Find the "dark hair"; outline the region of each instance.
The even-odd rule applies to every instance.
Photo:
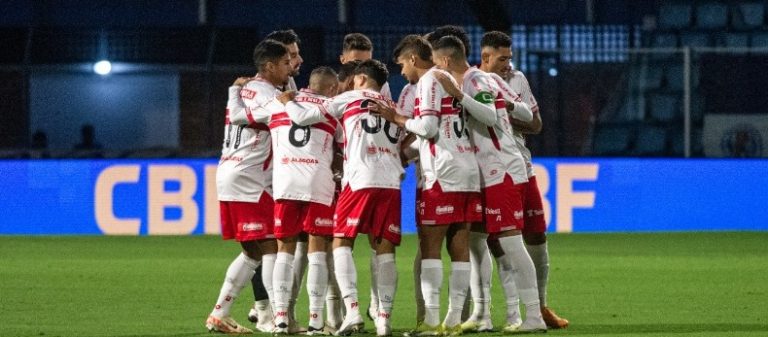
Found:
[[[310,77],[319,76],[326,76],[330,77],[337,78],[337,73],[331,68],[327,66],[319,66],[312,70]]]
[[[300,44],[300,40],[298,36],[292,28],[287,30],[280,30],[274,31],[267,35],[264,39],[269,39],[277,41],[283,44],[287,45],[295,43]]]
[[[487,47],[498,48],[511,48],[511,39],[509,35],[500,31],[491,31],[485,33],[482,38],[481,43],[481,48]]]
[[[355,69],[363,62],[360,60],[353,60],[343,64],[339,67],[338,76],[338,80],[343,82],[344,81],[348,79],[349,77],[354,75]]]
[[[372,51],[373,47],[371,40],[365,35],[361,33],[350,33],[345,36],[343,40],[343,51],[355,50],[368,51]]]
[[[448,36],[453,36],[459,39],[463,43],[466,57],[469,57],[470,53],[470,42],[468,36],[462,27],[453,25],[447,25],[436,28],[428,37],[429,44],[433,44],[439,40],[443,37]]]
[[[449,50],[449,54],[454,57],[463,57],[465,49],[463,44],[457,37],[453,36],[444,36],[432,44],[432,48],[436,51],[445,49]]]
[[[404,37],[398,44],[394,50],[393,57],[395,63],[401,55],[412,54],[417,56],[423,60],[431,60],[431,53],[432,51],[428,42],[419,35],[413,34]]]
[[[288,54],[288,51],[284,44],[274,40],[269,39],[265,39],[256,46],[253,53],[253,57],[254,63],[257,69],[260,70],[269,62],[273,62],[287,54]]]
[[[374,59],[370,59],[362,62],[355,68],[354,75],[363,74],[376,81],[379,86],[383,86],[387,81],[389,73],[386,67],[383,63],[379,61]]]

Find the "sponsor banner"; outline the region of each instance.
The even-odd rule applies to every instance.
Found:
[[[764,114],[754,115],[745,115],[729,114],[725,115],[707,114],[704,119],[703,140],[704,152],[707,157],[749,158],[768,157],[768,115]]]
[[[768,189],[767,160],[614,159],[560,159],[542,158],[534,163],[538,186],[542,194],[543,210],[527,210],[530,215],[544,213],[550,232],[610,232],[730,230],[768,230]],[[219,234],[220,230],[215,181],[216,160],[173,159],[169,160],[50,160],[0,161],[0,234],[145,235]],[[415,233],[415,182],[413,168],[409,168],[403,186],[402,233]],[[359,219],[349,219],[348,224],[355,225]],[[245,224],[256,229],[261,224]]]

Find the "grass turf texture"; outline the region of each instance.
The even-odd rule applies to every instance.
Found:
[[[611,336],[768,336],[768,233],[718,233],[592,234],[549,235],[551,259],[549,305],[572,322],[567,330],[551,330],[548,335]],[[203,324],[215,301],[227,266],[238,252],[238,245],[210,236],[171,237],[32,237],[0,236],[0,336],[209,336]],[[414,326],[415,314],[411,266],[416,243],[415,236],[405,236],[398,257],[399,283],[393,319],[396,336]],[[355,251],[362,308],[367,306],[369,294],[369,250],[363,237]],[[504,324],[505,307],[501,290],[494,275],[492,319],[497,328]],[[247,326],[246,313],[253,300],[250,286],[245,289],[233,308],[233,317]],[[301,325],[306,325],[307,299],[304,287],[298,306]],[[366,330],[373,335],[373,324],[366,319]],[[443,315],[447,306],[444,286]],[[501,333],[488,333],[481,336],[495,336]]]

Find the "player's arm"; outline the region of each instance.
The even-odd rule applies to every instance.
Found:
[[[296,93],[292,91],[284,92],[277,96],[271,97],[257,94],[251,98],[243,98],[242,91],[248,89],[240,89],[238,92],[238,98],[242,101],[244,108],[240,109],[236,109],[236,111],[230,110],[230,123],[238,125],[247,125],[255,123],[268,123],[273,112],[284,110],[284,104],[292,99]],[[232,87],[229,94],[233,93]]]
[[[385,120],[392,122],[403,128],[407,131],[422,137],[425,138],[431,138],[437,135],[438,129],[439,119],[436,115],[436,111],[429,114],[423,114],[416,118],[410,118],[398,113],[396,109],[391,106],[374,102],[369,105],[370,111],[380,114]]]
[[[495,125],[497,121],[497,117],[495,108],[494,95],[489,86],[484,85],[477,88],[468,88],[468,92],[464,92],[456,86],[456,85],[447,75],[435,72],[435,76],[447,93],[461,102],[461,103],[474,118],[484,125],[491,126]]]
[[[538,107],[535,107],[532,113],[532,119],[529,121],[523,121],[516,118],[511,118],[511,123],[515,129],[519,130],[523,133],[528,134],[539,134],[542,129],[542,122]],[[514,117],[513,115],[510,116]]]

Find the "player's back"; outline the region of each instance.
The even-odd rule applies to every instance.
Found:
[[[262,79],[258,78],[247,83],[240,91],[241,105],[233,108],[228,108],[225,123],[225,131],[221,157],[217,171],[217,189],[219,196],[219,200],[257,202],[262,192],[266,191],[271,194],[272,176],[271,153],[271,142],[269,130],[267,123],[269,116],[265,111],[268,102],[272,101],[279,92],[272,84]]]
[[[334,97],[328,105],[330,114],[340,119],[344,132],[344,171],[342,185],[349,184],[353,191],[365,188],[400,188],[400,176],[404,171],[401,165],[399,153],[399,144],[402,131],[398,126],[385,120],[380,116],[369,112],[368,105],[375,101],[393,105],[392,101],[387,99],[379,93],[371,90],[352,90]]]
[[[450,78],[451,75],[444,71],[433,68],[421,77],[417,85],[418,92],[413,117],[432,116],[438,117],[438,132],[434,137],[427,139],[419,139],[420,163],[423,171],[425,188],[430,189],[438,181],[443,191],[449,192],[464,191],[472,192],[479,191],[479,170],[475,155],[475,148],[471,142],[466,127],[466,117],[458,101],[449,95],[435,77],[435,72],[441,72]]]
[[[280,112],[272,115],[269,125],[271,133],[274,158],[274,199],[284,199],[316,202],[328,205],[332,203],[335,185],[331,168],[338,125],[336,118],[306,126],[300,126],[290,120],[286,112]],[[306,109],[324,105],[330,99],[303,88],[293,100]]]
[[[535,98],[532,93],[528,80],[523,73],[517,70],[513,70],[511,76],[508,81],[505,82],[509,84],[509,88],[520,97],[521,101],[528,104],[534,114],[539,113],[539,107]],[[527,164],[529,177],[534,175],[532,167],[532,158],[530,150],[527,148],[526,144],[525,135],[520,130],[516,129],[514,131],[515,139]]]

